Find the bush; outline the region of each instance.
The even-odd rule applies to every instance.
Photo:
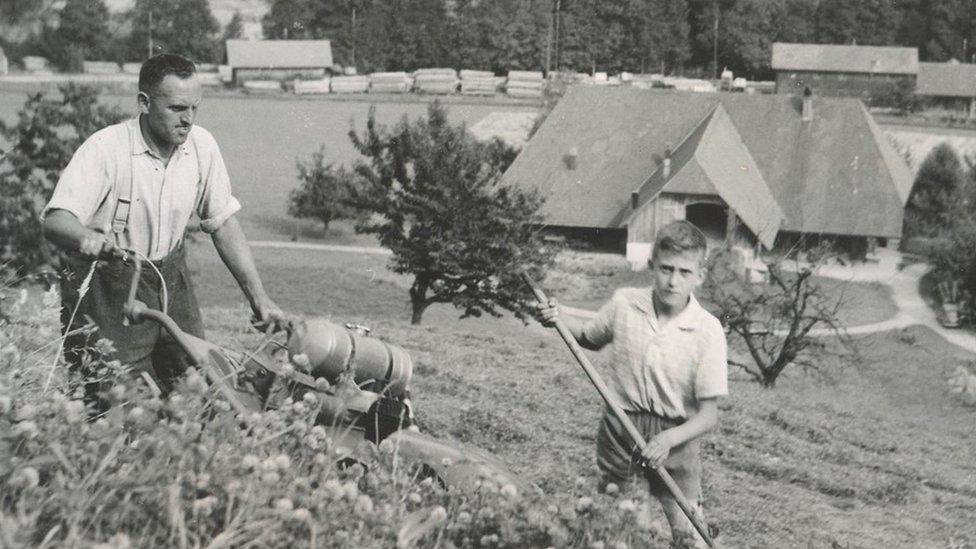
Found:
[[[372,109],[363,136],[350,132],[354,147],[369,161],[357,163],[355,170],[362,182],[353,192],[351,205],[374,216],[356,225],[357,231],[377,235],[382,245],[392,251],[391,271],[415,276],[409,292],[413,309],[412,322],[418,325],[426,308],[433,303],[450,303],[464,311],[463,316],[498,315],[496,306],[515,312],[521,319],[525,294],[518,272],[526,268],[537,280],[552,261],[554,251],[545,246],[534,226],[543,222],[538,212],[543,197],[501,183],[502,173],[512,162],[518,152],[497,139],[489,143],[478,142],[461,126],[450,125],[444,108],[435,102],[430,107],[426,118],[410,122],[405,118],[392,131],[377,126]]]
[[[336,168],[334,164],[325,165],[324,146],[309,159],[297,161],[298,176],[301,186],[290,192],[288,214],[294,217],[315,219],[323,223],[325,232],[332,220],[350,218],[356,211],[348,206],[351,186],[354,182],[352,174],[341,167]]]
[[[0,120],[0,136],[9,145],[9,149],[0,151],[0,260],[9,270],[30,271],[55,259],[55,251],[42,237],[40,213],[50,198],[61,172],[82,142],[98,129],[122,120],[126,115],[116,107],[111,108],[97,104],[97,91],[93,88],[69,84],[60,88],[60,98],[49,98],[40,93],[30,96],[19,114],[16,126],[7,126]]]
[[[918,237],[936,237],[941,235],[944,230],[954,222],[957,214],[962,213],[955,206],[963,190],[965,175],[959,158],[950,145],[943,143],[934,148],[925,159],[921,165],[915,179],[910,196],[905,208],[903,233],[905,238]]]
[[[396,460],[393,447],[365,445],[354,454],[355,465],[343,467],[328,432],[312,423],[316,410],[305,402],[284,401],[278,409],[241,418],[192,370],[166,401],[119,377],[109,395],[114,406],[105,416],[91,423],[80,399],[60,377],[49,392],[41,388],[55,350],[48,342],[57,334],[57,294],[45,294],[43,307],[36,305],[25,290],[1,300],[0,333],[0,536],[4,547],[87,546],[105,542],[114,547],[173,547],[177,546],[358,547],[584,547],[596,542],[646,546],[649,534],[635,529],[635,502],[598,494],[557,499],[538,494],[519,494],[511,487],[482,482],[470,493],[446,489]],[[102,362],[98,368],[107,376],[119,376],[122,365]]]

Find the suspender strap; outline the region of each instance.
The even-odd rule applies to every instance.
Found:
[[[115,237],[116,244],[121,245],[120,239],[127,225],[130,209],[133,190],[133,180],[134,160],[130,150],[128,166],[119,166],[117,174],[117,203],[112,225],[112,231]],[[134,129],[132,124],[127,124],[130,144],[135,142]]]

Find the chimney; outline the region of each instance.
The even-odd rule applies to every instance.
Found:
[[[671,167],[672,147],[671,143],[667,143],[665,147],[665,153],[664,158],[662,164],[662,177],[665,181],[669,179],[671,174]]]
[[[813,119],[813,113],[812,92],[809,87],[805,87],[803,92],[802,109],[801,118],[803,122],[811,122]]]

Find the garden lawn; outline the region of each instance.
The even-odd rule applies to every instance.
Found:
[[[976,544],[976,422],[976,409],[964,407],[947,394],[946,374],[961,361],[973,359],[923,328],[876,334],[861,339],[861,364],[833,364],[834,382],[785,373],[774,390],[762,390],[733,371],[730,397],[722,401],[721,427],[704,439],[705,483],[707,518],[722,530],[720,539],[730,547],[963,547]],[[559,502],[594,489],[596,482],[592,439],[601,409],[599,398],[554,332],[510,318],[457,320],[458,313],[446,305],[431,306],[422,326],[410,326],[405,278],[383,273],[384,257],[262,249],[254,251],[269,293],[287,311],[327,315],[338,321],[366,322],[378,336],[404,347],[414,359],[413,395],[419,423],[424,431],[492,451],[515,472],[534,482]],[[207,244],[193,247],[192,262],[211,340],[237,346],[253,343],[257,336],[242,336],[246,318],[238,291]],[[609,353],[591,354],[597,367],[604,367]]]

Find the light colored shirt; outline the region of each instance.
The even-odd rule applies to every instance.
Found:
[[[663,326],[657,320],[650,288],[624,288],[616,291],[614,295],[583,328],[585,338],[596,346],[613,342],[612,373],[608,385],[616,394],[619,404],[627,411],[651,411],[661,416],[672,418],[685,418],[699,410],[699,400],[728,395],[727,368],[727,349],[724,331],[718,319],[703,309],[693,295],[682,311]]]
[[[194,125],[186,141],[175,149],[167,165],[152,153],[139,128],[139,118],[135,118],[107,127],[95,133],[80,146],[61,175],[52,197],[41,216],[54,209],[61,209],[72,213],[87,227],[110,235],[121,185],[126,184],[131,173],[132,186],[131,205],[127,224],[118,244],[125,248],[137,250],[154,260],[163,258],[181,244],[192,213],[199,215],[203,232],[213,233],[242,206],[232,194],[229,176],[215,139],[207,130]]]

